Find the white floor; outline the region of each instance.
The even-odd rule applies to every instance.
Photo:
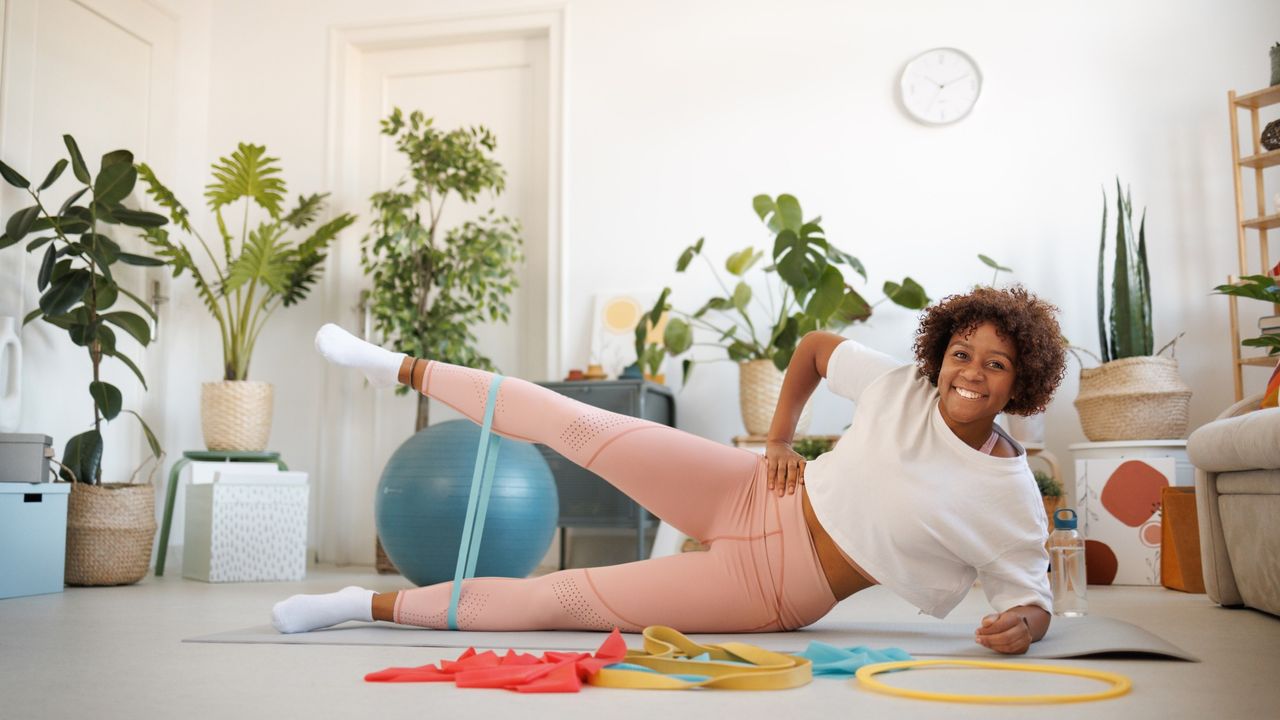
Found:
[[[166,576],[119,588],[69,588],[61,594],[0,600],[0,719],[19,720],[30,718],[236,718],[492,718],[522,717],[651,719],[658,713],[695,719],[742,718],[1021,718],[1069,712],[1087,718],[1274,718],[1280,703],[1280,618],[1249,610],[1220,609],[1204,597],[1155,588],[1090,588],[1091,611],[1140,625],[1203,659],[1201,663],[1137,659],[1092,659],[1052,663],[1118,672],[1133,679],[1134,691],[1119,699],[1052,708],[931,703],[872,694],[845,680],[819,678],[801,689],[772,692],[585,690],[577,695],[527,696],[499,690],[465,690],[442,684],[373,684],[362,681],[364,673],[390,666],[419,665],[459,655],[459,649],[211,644],[182,643],[181,638],[265,623],[273,601],[297,592],[324,592],[355,583],[383,592],[408,587],[400,576],[378,576],[369,568],[315,567],[305,582],[213,585],[181,579],[180,569],[171,565]],[[993,693],[1067,690],[1069,682],[1047,676],[953,669],[915,672],[911,685]],[[881,588],[873,588],[842,603],[834,612],[861,620],[913,622],[928,620]],[[975,623],[987,609],[981,593],[974,592],[947,621]]]

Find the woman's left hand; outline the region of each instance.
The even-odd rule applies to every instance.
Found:
[[[1032,633],[1028,621],[1019,613],[1010,610],[997,615],[989,615],[983,618],[982,623],[975,633],[975,642],[1003,654],[1022,654],[1026,652],[1033,641]]]

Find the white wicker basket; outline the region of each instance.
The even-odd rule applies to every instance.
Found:
[[[1191,390],[1180,377],[1176,360],[1153,356],[1143,356],[1117,360],[1081,371],[1079,393],[1075,403],[1084,433],[1091,442],[1130,440],[1183,439],[1187,431]]]
[[[740,373],[740,407],[744,425],[748,434],[755,436],[767,436],[778,400],[785,374],[778,370],[770,360],[752,360],[739,363]],[[800,436],[806,432],[810,424],[811,402],[807,402],[797,423],[795,434]]]
[[[271,431],[273,404],[273,386],[268,383],[252,381],[223,381],[203,384],[201,411],[203,436],[207,449],[214,451],[248,451],[259,452],[266,449]]]

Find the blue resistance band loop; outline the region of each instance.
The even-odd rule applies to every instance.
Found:
[[[449,630],[458,630],[457,613],[463,579],[474,577],[494,475],[501,437],[492,433],[492,425],[499,388],[503,379],[502,375],[494,375],[489,391],[476,457],[471,488],[453,583],[447,617]]]

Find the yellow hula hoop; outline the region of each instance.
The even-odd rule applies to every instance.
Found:
[[[877,692],[903,697],[935,701],[998,704],[1057,704],[1101,700],[1120,696],[1131,690],[1132,682],[1125,676],[1108,672],[1055,666],[986,661],[956,660],[917,660],[880,663],[864,666],[855,673],[856,680],[868,689]],[[1056,674],[1084,677],[1110,683],[1111,687],[1100,692],[1074,695],[1051,694],[1039,695],[974,695],[945,693],[899,688],[884,684],[873,676],[887,671],[945,665]]]

